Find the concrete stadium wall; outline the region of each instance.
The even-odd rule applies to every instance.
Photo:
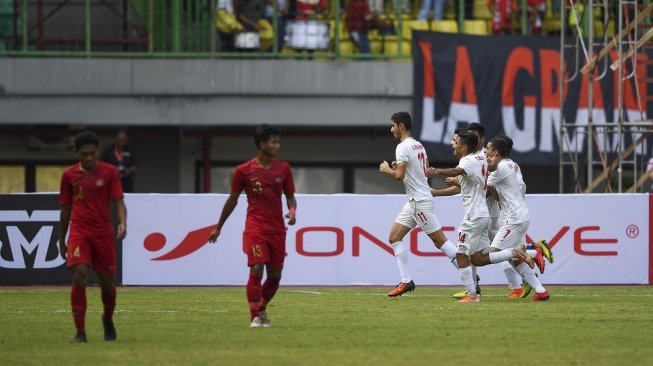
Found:
[[[378,126],[387,123],[389,112],[412,109],[412,64],[408,62],[343,62],[323,61],[206,59],[198,60],[3,58],[0,64],[0,124],[138,125],[143,126],[202,126],[253,125],[270,122],[293,126]]]

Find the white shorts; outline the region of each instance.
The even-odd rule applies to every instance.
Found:
[[[504,223],[499,229],[491,244],[492,248],[505,249],[512,249],[516,248],[520,245],[525,244],[526,240],[526,232],[529,226],[529,221],[517,224],[510,224]]]
[[[470,256],[475,253],[483,250],[489,247],[490,243],[489,236],[489,230],[491,219],[488,217],[480,217],[473,220],[464,219],[459,228],[457,247],[457,253],[462,254],[466,254]]]
[[[434,204],[433,200],[417,201],[418,202],[411,200],[406,203],[397,217],[396,217],[395,222],[411,229],[418,225],[419,225],[426,234],[430,234],[438,230],[442,227],[437,217],[434,212]]]

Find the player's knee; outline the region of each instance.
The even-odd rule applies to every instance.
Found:
[[[255,264],[250,267],[250,271],[251,273],[256,275],[261,276],[263,275],[264,265],[265,264],[260,263],[256,263],[258,264]]]
[[[77,287],[85,287],[87,284],[88,280],[88,276],[86,272],[84,271],[78,270],[74,270],[72,273],[72,281],[74,286]]]

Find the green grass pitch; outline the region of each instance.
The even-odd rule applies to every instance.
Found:
[[[268,309],[272,324],[271,328],[248,329],[249,317],[243,287],[169,288],[119,287],[115,322],[118,332],[118,342],[104,342],[102,334],[99,288],[88,289],[87,333],[89,344],[70,344],[74,328],[69,306],[69,289],[64,287],[42,288],[0,288],[0,365],[61,365],[76,364],[99,365],[308,365],[463,365],[468,364],[495,365],[653,365],[653,287],[551,287],[551,301],[537,303],[506,298],[507,288],[484,287],[481,303],[459,304],[450,297],[458,288],[418,287],[416,291],[397,298],[388,298],[385,294],[392,288],[370,287],[339,288],[327,287],[282,287]]]

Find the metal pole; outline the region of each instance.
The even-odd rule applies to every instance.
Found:
[[[154,51],[154,6],[153,1],[155,0],[149,0],[148,9],[148,53],[152,54]]]
[[[42,51],[44,46],[44,26],[43,21],[44,23],[43,16],[43,0],[38,0],[37,7],[37,13],[38,31],[37,42],[39,51]]]
[[[560,74],[558,78],[559,98],[559,106],[560,110],[559,119],[560,126],[559,131],[559,162],[560,160],[559,169],[559,193],[564,193],[564,167],[563,163],[564,151],[564,145],[565,127],[562,126],[565,124],[564,105],[565,97],[564,93],[565,67],[565,44],[566,40],[565,37],[567,29],[565,21],[565,5],[563,1],[560,10],[561,29],[560,36],[560,64],[559,66]]]
[[[181,49],[181,5],[180,0],[172,0],[171,16],[172,22],[172,51],[175,53],[179,53]]]
[[[623,74],[624,76],[623,67],[624,62],[619,62],[617,70],[618,89],[617,91],[618,113],[617,117],[618,139],[617,143],[618,145],[617,153],[618,165],[617,171],[619,184],[617,191],[621,193],[622,189],[621,183],[622,179],[622,153],[623,145],[622,147],[623,113]],[[619,0],[618,7],[618,28],[619,30],[623,29],[623,1]],[[618,60],[622,60],[623,54],[623,37],[619,39],[618,48]],[[625,35],[626,39],[628,39],[628,35]]]
[[[90,58],[91,48],[91,5],[90,0],[86,0],[85,3],[85,52],[88,58],[89,56]]]
[[[23,22],[22,27],[22,50],[23,52],[27,52],[28,48],[29,33],[28,26],[28,15],[27,17],[28,9],[28,2],[27,0],[23,0],[22,3],[22,14],[21,14]]]
[[[594,131],[593,124],[593,99],[594,95],[593,91],[594,75],[593,69],[588,74],[588,114],[586,144],[587,142],[587,181],[588,187],[593,180],[593,135]],[[589,0],[584,10],[586,22],[588,27],[587,31],[588,41],[588,59],[591,60],[593,55],[593,49],[594,45],[593,38],[593,0]]]

